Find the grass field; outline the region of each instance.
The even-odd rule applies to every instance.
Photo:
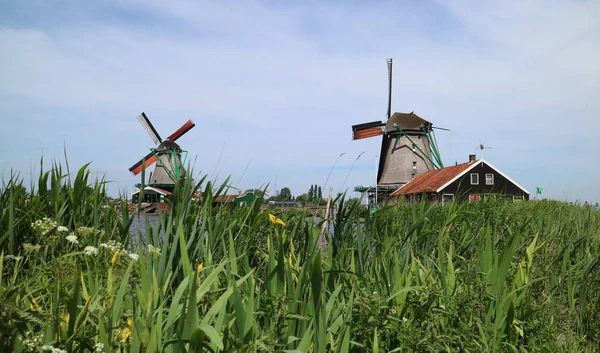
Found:
[[[333,231],[325,248],[317,248],[322,225],[310,222],[302,212],[289,211],[274,215],[259,212],[259,205],[227,211],[212,206],[210,196],[223,190],[203,180],[196,185],[185,183],[175,191],[171,214],[161,214],[160,227],[149,227],[132,249],[131,218],[126,201],[108,199],[104,181],[91,181],[87,165],[72,174],[57,164],[49,171],[41,173],[34,185],[25,185],[17,175],[3,182],[0,197],[0,351],[11,352],[462,352],[596,352],[600,344],[600,212],[555,201],[533,201],[521,203],[486,202],[445,206],[422,204],[398,205],[367,215],[356,202],[348,208],[340,197]],[[192,201],[193,191],[204,189],[206,201],[198,205]]]

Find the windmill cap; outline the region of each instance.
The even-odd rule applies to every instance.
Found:
[[[395,112],[386,123],[385,131],[386,133],[393,132],[397,131],[393,125],[397,125],[400,129],[405,130],[421,130],[423,126],[431,128],[432,123],[420,117],[413,112],[409,113],[403,113]]]
[[[160,144],[156,150],[157,151],[171,150],[175,149],[177,152],[181,152],[182,149],[181,148],[178,144],[173,141],[169,140],[165,140]]]

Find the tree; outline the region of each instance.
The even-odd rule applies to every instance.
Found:
[[[319,199],[323,199],[322,194],[322,189],[320,185],[318,188],[318,194],[317,198]]]
[[[279,200],[282,201],[288,201],[292,200],[292,195],[290,189],[287,187],[283,187],[285,188],[282,188],[279,194]]]
[[[313,201],[313,185],[311,185],[309,189],[307,197],[307,201],[309,202]]]
[[[313,197],[312,195],[313,200],[318,200],[318,194],[317,185],[315,185],[317,184],[313,185]]]
[[[296,201],[301,203],[306,204],[308,200],[308,196],[307,192],[296,197]]]
[[[246,193],[254,193],[254,195],[258,198],[262,198],[263,196],[263,190],[259,189],[249,189],[244,192]]]

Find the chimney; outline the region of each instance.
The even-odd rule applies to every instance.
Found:
[[[470,155],[469,156],[469,162],[477,161],[476,160],[476,155],[472,154]]]

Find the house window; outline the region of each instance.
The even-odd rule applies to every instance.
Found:
[[[416,178],[415,177],[415,174],[413,172],[411,180],[412,179]]]
[[[454,195],[452,194],[443,194],[442,197],[442,204],[447,204],[445,203],[452,202],[454,199]]]
[[[494,185],[494,174],[492,173],[486,173],[485,175],[486,181],[486,185]]]
[[[413,169],[415,169],[416,171],[417,165],[416,167],[417,163],[416,161],[413,161]]]
[[[470,179],[471,185],[479,185],[479,174],[475,173],[471,173],[470,175]]]

